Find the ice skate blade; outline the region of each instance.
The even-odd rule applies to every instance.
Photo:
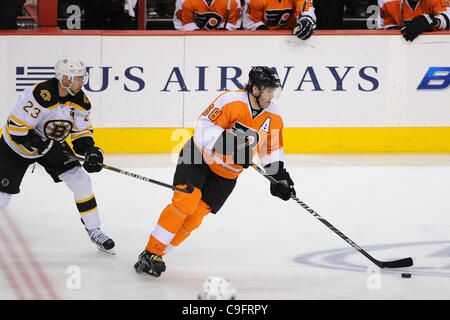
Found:
[[[112,249],[107,250],[97,245],[97,249],[102,252],[112,255],[115,255],[116,253],[115,248],[110,248]]]

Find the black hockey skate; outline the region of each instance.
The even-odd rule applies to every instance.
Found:
[[[114,241],[105,234],[99,229],[96,229],[92,230],[87,230],[90,240],[97,245],[98,250],[99,250],[106,253],[114,255],[116,253],[114,249],[115,245]]]
[[[140,273],[144,272],[154,277],[159,277],[166,269],[165,264],[161,256],[144,250],[139,256],[139,260],[135,263],[134,267],[137,273]]]

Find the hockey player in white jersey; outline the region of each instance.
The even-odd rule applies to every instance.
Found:
[[[109,253],[114,254],[114,241],[100,230],[100,220],[96,200],[93,192],[90,178],[88,173],[97,172],[102,169],[103,153],[101,149],[95,146],[93,138],[93,128],[89,117],[91,105],[82,88],[87,81],[88,77],[84,63],[73,57],[63,57],[56,61],[54,78],[39,83],[23,91],[19,97],[17,103],[7,119],[0,142],[0,209],[6,208],[12,195],[20,192],[21,181],[29,165],[36,162],[42,165],[55,182],[63,181],[74,194],[74,199],[83,223],[91,241],[96,244],[99,250]],[[86,160],[82,168],[79,162],[68,157],[66,153],[73,153],[66,140],[70,134],[75,153],[85,156]]]

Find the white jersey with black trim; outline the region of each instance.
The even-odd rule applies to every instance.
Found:
[[[32,87],[27,88],[21,93],[15,106],[9,115],[3,131],[3,136],[9,147],[22,157],[33,159],[41,156],[36,148],[23,145],[17,142],[14,138],[26,136],[32,130],[44,141],[51,139],[58,142],[63,142],[70,134],[72,142],[82,137],[93,137],[93,128],[89,117],[91,105],[83,91],[78,92],[75,96],[59,97],[57,79],[54,78],[47,81],[39,83]]]

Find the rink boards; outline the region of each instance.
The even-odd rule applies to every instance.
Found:
[[[242,32],[232,33],[128,32],[59,32],[43,34],[28,32],[10,34],[0,33],[0,82],[0,120],[3,124],[21,91],[32,84],[50,77],[56,60],[62,55],[76,55],[89,66],[90,78],[85,90],[93,106],[91,118],[94,124],[96,141],[107,152],[147,153],[176,152],[191,134],[198,115],[223,91],[241,89],[245,84],[248,72],[253,65],[265,65],[275,68],[281,79],[284,91],[277,103],[285,119],[285,151],[289,153],[328,152],[450,152],[449,106],[450,94],[450,33],[438,33],[421,36],[414,43],[408,43],[395,31],[385,33],[375,32],[369,33],[317,32],[310,40],[303,42],[285,32],[273,34]]]

